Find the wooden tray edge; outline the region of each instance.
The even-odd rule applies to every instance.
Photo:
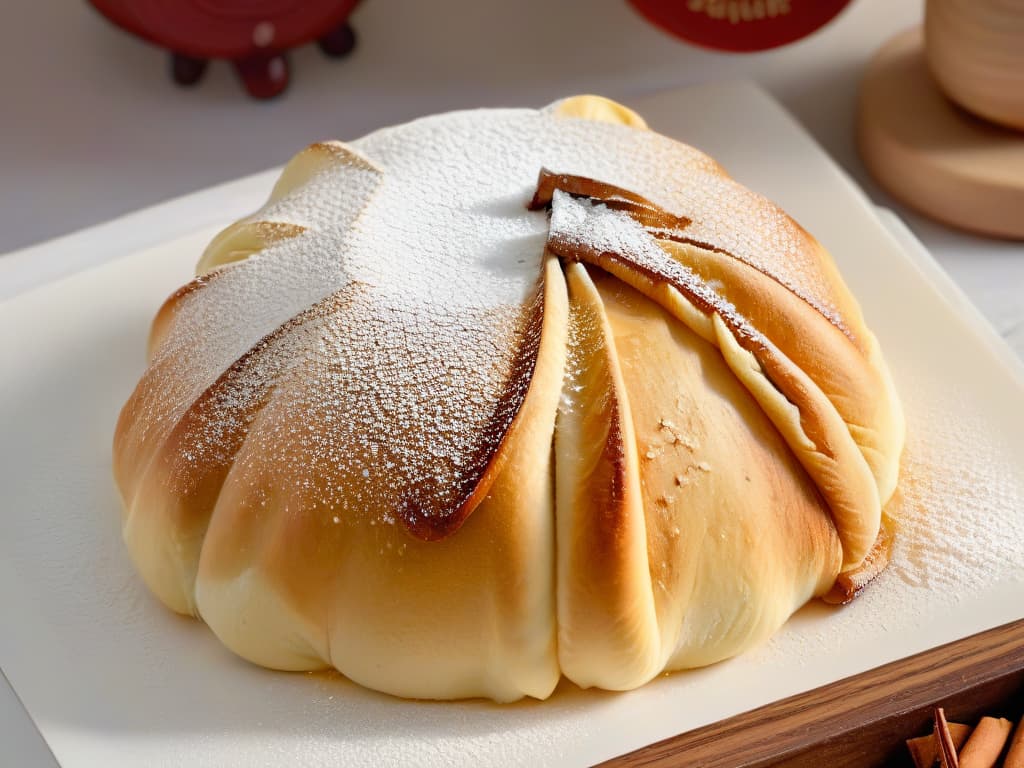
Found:
[[[768,766],[851,768],[890,764],[899,758],[904,739],[927,731],[933,706],[945,705],[950,721],[974,721],[981,715],[1016,707],[1024,690],[1024,619],[1020,620],[932,649],[644,747],[600,764],[608,768],[658,767],[696,765],[706,768],[764,768]]]

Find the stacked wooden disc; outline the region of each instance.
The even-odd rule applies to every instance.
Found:
[[[869,66],[861,87],[858,123],[858,143],[864,162],[879,182],[899,200],[946,224],[985,234],[1024,240],[1024,0],[995,3],[988,0],[929,0],[926,26],[901,33],[881,48]]]

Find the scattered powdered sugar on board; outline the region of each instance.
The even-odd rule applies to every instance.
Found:
[[[933,384],[918,382],[904,391],[914,394],[905,398],[908,438],[901,469],[901,499],[897,532],[890,569],[893,576],[912,586],[939,592],[954,600],[986,585],[995,573],[1024,573],[1024,482],[1020,468],[1007,462],[1008,451],[1001,451],[986,433],[986,424],[971,415],[972,407],[964,393],[940,390]]]
[[[762,647],[748,653],[750,664],[770,663],[772,658],[800,659],[813,656],[822,647],[838,653],[845,642],[853,647],[867,626],[883,633],[916,632],[917,628],[938,617],[953,617],[970,601],[1008,578],[1019,584],[1019,594],[1024,595],[1024,472],[1010,460],[1020,452],[1005,448],[994,439],[998,432],[977,415],[976,393],[951,391],[941,378],[919,376],[913,371],[897,371],[896,381],[903,400],[907,427],[907,438],[893,511],[898,521],[891,560],[886,570],[849,605],[831,608],[813,600]],[[827,611],[828,621],[801,621],[802,613],[812,617]]]

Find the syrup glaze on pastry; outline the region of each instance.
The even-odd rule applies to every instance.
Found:
[[[724,659],[765,638],[813,595],[844,599],[886,560],[878,545],[883,507],[895,490],[903,426],[899,405],[874,338],[825,250],[777,207],[734,183],[706,155],[647,130],[639,116],[606,100],[578,96],[542,110],[489,110],[440,115],[378,132],[350,144],[315,144],[290,162],[265,207],[217,236],[201,259],[198,278],[171,296],[153,321],[149,368],[122,412],[115,436],[115,474],[124,502],[124,538],[146,584],[172,609],[202,617],[227,646],[256,663],[285,670],[335,667],[360,684],[399,695],[428,698],[548,696],[562,673],[583,686],[632,689],[660,672]]]

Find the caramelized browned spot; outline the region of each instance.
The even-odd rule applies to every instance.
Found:
[[[886,567],[890,561],[896,530],[895,520],[887,514],[883,512],[880,530],[874,545],[862,563],[854,569],[840,573],[833,587],[822,599],[829,604],[846,604],[854,600]]]
[[[624,509],[627,499],[626,441],[622,431],[621,405],[616,397],[602,392],[601,396],[607,398],[606,409],[608,429],[595,475],[605,481],[591,486],[590,493],[591,506],[600,519],[596,527],[600,534],[595,536],[597,546],[594,554],[604,564],[611,564],[606,558],[611,556],[626,524]]]

